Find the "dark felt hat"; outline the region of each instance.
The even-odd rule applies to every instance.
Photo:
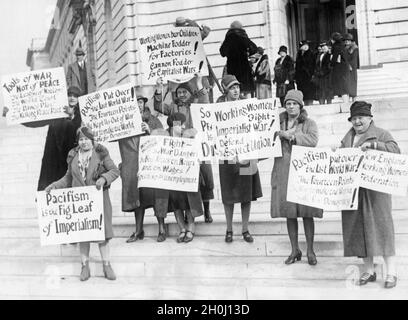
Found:
[[[77,131],[77,138],[79,139],[81,135],[85,136],[86,137],[92,141],[94,141],[94,135],[91,129],[85,126],[81,126]]]
[[[353,41],[354,39],[353,35],[349,33],[346,33],[343,37],[344,40],[348,40]]]
[[[355,116],[368,116],[372,117],[371,109],[372,105],[364,101],[356,101],[351,105],[350,110],[350,116],[347,121],[351,121],[351,119]]]
[[[339,42],[339,41],[343,40],[343,39],[342,35],[338,32],[334,32],[331,37],[335,42]]]
[[[281,46],[279,49],[278,53],[279,55],[281,51],[282,52],[288,53],[288,48],[285,46]]]
[[[174,113],[168,116],[167,120],[167,124],[171,129],[173,126],[174,122],[180,122],[181,124],[185,123],[186,119],[186,117],[183,113],[177,112],[178,113]]]
[[[190,92],[191,95],[193,95],[193,91],[191,87],[190,87],[188,83],[183,83],[181,84],[177,87],[177,88],[175,92],[176,92],[176,97],[177,95],[177,91],[181,88],[183,88]]]
[[[137,102],[139,100],[143,100],[145,104],[146,102],[147,104],[148,99],[149,98],[147,98],[142,95],[137,95]]]
[[[222,78],[221,84],[224,90],[229,90],[234,84],[240,85],[240,83],[237,79],[235,75],[231,75],[227,74]]]
[[[77,48],[75,52],[75,55],[78,56],[85,55],[85,51],[81,48]]]
[[[68,88],[67,94],[68,96],[73,95],[77,97],[81,96],[81,89],[79,89],[79,88],[75,86],[72,86]]]

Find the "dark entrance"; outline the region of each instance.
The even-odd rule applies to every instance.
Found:
[[[343,34],[347,32],[352,33],[357,42],[357,33],[355,17],[355,0],[288,0],[286,8],[287,22],[288,20],[289,45],[293,55],[298,51],[298,43],[302,40],[307,40],[311,41],[311,49],[315,49],[322,40],[329,40],[332,32],[339,32]]]

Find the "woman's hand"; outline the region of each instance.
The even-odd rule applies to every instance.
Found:
[[[106,183],[106,179],[103,177],[99,178],[96,182],[96,186],[97,190],[101,190],[101,189]]]
[[[50,193],[50,191],[56,189],[56,187],[52,184],[50,185],[43,190],[47,193]]]
[[[294,135],[293,134],[292,132],[288,131],[279,131],[278,134],[281,139],[282,139],[289,140],[287,141],[293,140]]]
[[[376,149],[376,142],[367,142],[363,143],[360,147],[363,152],[364,152],[370,149]]]
[[[149,135],[151,131],[149,125],[147,123],[143,122],[142,122],[141,126],[142,130],[143,131],[147,132]]]

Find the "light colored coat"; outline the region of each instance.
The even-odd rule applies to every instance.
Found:
[[[363,188],[359,188],[358,211],[342,211],[342,220],[344,251],[344,256],[370,257],[375,256],[391,256],[395,255],[395,243],[394,228],[392,216],[392,200],[391,195]],[[366,142],[378,142],[377,150],[393,153],[400,153],[399,147],[389,132],[375,126],[373,121],[366,132],[360,139],[356,146],[359,147]],[[345,148],[353,147],[355,132],[352,128],[345,136],[340,145]]]
[[[86,181],[83,180],[78,163],[78,157],[79,147],[74,148],[69,152],[67,160],[68,164],[68,169],[64,177],[50,185],[54,186],[57,189],[88,186],[95,185],[99,177],[104,177],[106,181],[103,193],[105,230],[105,236],[106,240],[113,238],[112,217],[112,208],[108,190],[113,181],[119,177],[119,171],[118,169],[110,157],[107,149],[99,144],[93,149],[87,172]]]

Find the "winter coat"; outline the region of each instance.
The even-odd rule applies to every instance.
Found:
[[[244,203],[254,201],[263,196],[262,191],[259,174],[259,171],[256,163],[248,164],[243,165],[239,163],[234,164],[230,164],[226,161],[219,165],[219,172],[221,189],[222,201],[225,204]],[[217,101],[217,103],[226,101],[226,96],[221,96]],[[249,171],[253,174],[245,174],[246,171]]]
[[[161,217],[167,213],[167,207],[160,206],[161,192],[157,189],[144,188],[138,189],[138,182],[139,156],[139,150],[140,136],[132,136],[134,137],[125,138],[118,141],[122,161],[120,173],[122,182],[122,212],[134,212],[138,207],[147,208],[154,207],[155,211],[155,214]],[[150,115],[147,120],[147,123],[151,131],[158,129],[163,127],[160,121],[155,116]]]
[[[349,86],[350,72],[349,67],[346,56],[346,50],[345,45],[341,42],[334,42],[332,49],[332,58],[331,62],[332,72],[332,84],[334,96],[341,96],[349,93]]]
[[[346,59],[349,65],[350,73],[349,81],[348,84],[349,84],[348,91],[350,96],[352,97],[356,97],[357,95],[358,67],[359,69],[359,50],[357,46],[358,45],[352,44],[350,47],[346,48]]]
[[[313,52],[309,50],[304,52],[300,50],[299,51],[296,59],[295,78],[298,90],[302,91],[304,96],[304,100],[315,100],[315,87],[311,81],[312,77],[314,73],[315,61],[315,56]]]
[[[252,72],[252,69],[247,58],[257,52],[257,46],[249,39],[245,30],[241,29],[229,29],[226,35],[225,39],[220,48],[220,53],[222,57],[227,57],[227,73],[236,76],[237,80],[241,83],[241,90],[244,92],[251,92],[255,91],[255,85]]]
[[[316,59],[315,70],[313,78],[316,84],[317,96],[318,99],[330,100],[334,97],[332,96],[331,73],[331,59],[330,61],[331,56],[329,53],[325,53],[321,61],[321,55],[320,53]]]
[[[274,70],[274,81],[277,85],[276,92],[276,97],[283,97],[286,95],[287,91],[291,90],[295,88],[294,83],[295,69],[293,60],[288,54],[283,60],[280,58],[276,60]],[[279,86],[284,84],[286,81],[290,81],[288,85],[286,85],[285,90],[279,90]]]
[[[271,76],[269,62],[268,57],[265,53],[260,59],[256,66],[255,71],[254,77],[257,84],[265,84],[270,86],[271,84]]]
[[[108,190],[113,182],[118,178],[120,173],[118,169],[110,157],[107,149],[101,145],[96,145],[92,152],[92,154],[87,172],[86,181],[83,180],[78,163],[79,146],[73,149],[69,152],[67,159],[68,167],[66,174],[59,180],[52,183],[51,185],[57,189],[88,186],[96,185],[96,181],[101,177],[105,178],[106,182],[103,192],[104,221],[105,229],[105,239],[108,240],[113,238],[112,216],[112,207]]]
[[[391,195],[363,188],[359,188],[358,209],[353,211],[342,211],[343,245],[344,243],[344,256],[372,257],[375,256],[391,256],[395,255],[395,243],[394,228],[392,216],[392,200]],[[392,153],[401,153],[398,145],[389,132],[375,126],[373,121],[369,128],[357,143],[356,148],[367,142],[378,142],[377,150]],[[353,147],[354,143],[355,132],[353,127],[345,136],[341,142],[341,147],[348,148]]]
[[[81,117],[79,111],[78,111],[73,119],[67,118],[34,122],[26,123],[22,125],[33,128],[49,125],[45,143],[37,189],[40,192],[53,182],[63,177],[67,170],[67,157],[70,150],[75,147],[77,142],[76,133],[81,124]]]
[[[271,184],[272,188],[271,195],[271,207],[270,212],[272,218],[279,218],[283,217],[288,218],[296,218],[300,217],[305,218],[322,218],[323,214],[323,210],[316,208],[294,203],[287,201],[287,193],[290,162],[292,149],[292,145],[296,145],[308,147],[316,147],[318,140],[318,129],[316,123],[308,117],[306,110],[302,109],[296,124],[295,138],[295,142],[290,142],[286,139],[282,139],[282,157],[278,158],[275,158],[274,165],[271,177]],[[280,124],[281,130],[286,131],[288,128],[288,115],[286,111],[280,114]]]
[[[80,69],[77,61],[68,66],[66,75],[67,87],[74,86],[81,89],[83,95],[91,93],[96,91],[96,80],[94,72],[92,71],[88,62],[83,62],[85,63],[85,67],[87,79],[87,86],[85,83],[81,83]]]

